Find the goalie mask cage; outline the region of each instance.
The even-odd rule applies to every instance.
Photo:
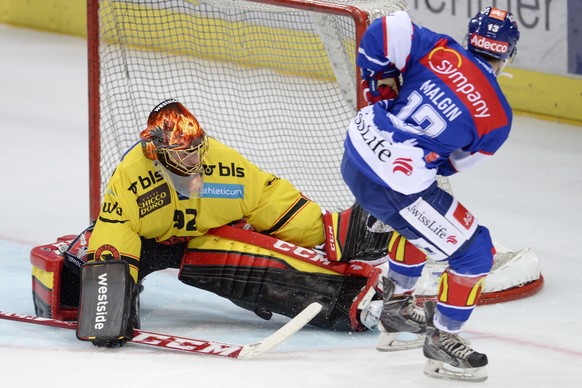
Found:
[[[361,37],[371,20],[407,6],[405,0],[361,1],[263,0],[252,1],[236,0],[88,0],[89,99],[90,135],[90,219],[96,219],[108,179],[125,151],[139,140],[139,133],[145,128],[150,110],[165,98],[177,98],[194,114],[208,134],[236,149],[261,168],[289,180],[306,195],[328,210],[346,209],[353,204],[353,197],[343,182],[339,169],[347,125],[357,109],[364,106],[359,89],[359,78],[355,63],[356,51]]]

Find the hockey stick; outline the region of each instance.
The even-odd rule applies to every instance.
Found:
[[[318,303],[312,303],[296,316],[279,329],[269,336],[258,342],[244,345],[237,345],[208,340],[203,340],[176,336],[167,334],[157,333],[134,328],[133,338],[128,342],[199,354],[218,356],[241,359],[250,359],[254,358],[278,345],[294,334],[310,322],[322,310],[322,305]],[[11,313],[0,311],[0,319],[2,319],[75,330],[77,326],[76,322],[70,321],[63,321],[54,319]]]

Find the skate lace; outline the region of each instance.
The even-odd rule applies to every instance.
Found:
[[[440,341],[444,349],[452,355],[461,359],[465,359],[475,351],[468,346],[469,342],[455,334],[440,332]]]
[[[408,300],[408,307],[409,317],[416,322],[422,323],[426,323],[426,318],[423,309],[422,309],[416,305],[416,299],[413,297]]]

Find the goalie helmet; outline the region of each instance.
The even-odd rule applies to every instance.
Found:
[[[487,7],[470,20],[467,33],[465,37],[465,44],[467,49],[475,54],[508,62],[512,61],[516,54],[517,50],[516,46],[520,36],[517,24],[511,13],[494,7]]]
[[[174,187],[181,194],[190,197],[194,194],[199,194],[202,188],[202,179],[203,161],[208,149],[208,137],[192,113],[190,112],[177,99],[169,99],[160,103],[153,109],[148,118],[147,127],[140,135],[142,149],[145,156],[153,161],[156,168]]]

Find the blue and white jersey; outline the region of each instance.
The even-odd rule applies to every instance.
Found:
[[[493,68],[486,61],[466,50],[449,36],[440,34],[414,24],[406,12],[400,11],[375,21],[370,25],[362,40],[356,62],[361,68],[381,72],[394,65],[401,71],[403,83],[397,98],[379,102],[360,111],[349,126],[345,144],[346,156],[371,180],[404,194],[417,193],[429,187],[435,180],[437,174],[447,176],[478,164],[496,152],[508,137],[512,119],[511,109],[498,84]]]

